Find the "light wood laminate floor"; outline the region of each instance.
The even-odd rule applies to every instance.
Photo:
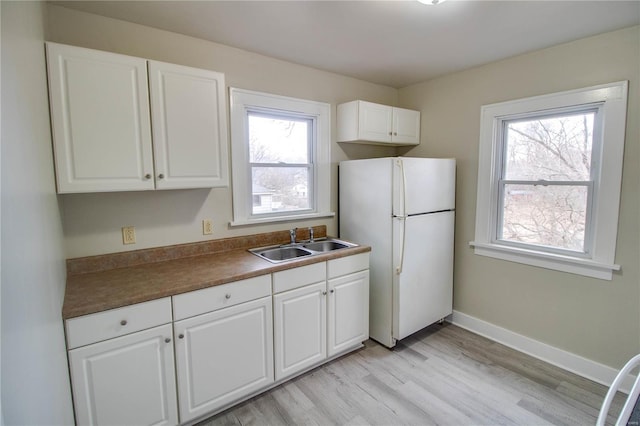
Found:
[[[431,326],[400,342],[395,349],[390,350],[373,341],[368,341],[364,348],[311,371],[254,398],[202,422],[198,426],[231,425],[549,425],[594,425],[607,388],[603,386],[450,324]],[[624,401],[624,396],[618,393],[610,414],[617,415]]]

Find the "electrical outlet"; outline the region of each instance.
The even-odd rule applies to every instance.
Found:
[[[123,244],[135,244],[136,242],[135,227],[131,226],[126,226],[128,227],[123,227],[122,230]]]
[[[203,235],[209,235],[213,234],[213,227],[212,220],[210,219],[204,219],[202,223],[203,225]]]

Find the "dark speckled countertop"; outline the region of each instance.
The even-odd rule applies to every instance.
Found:
[[[165,297],[296,267],[370,251],[369,246],[359,246],[274,264],[249,253],[246,249],[288,242],[288,231],[245,236],[190,244],[67,260],[67,281],[62,316],[66,319]],[[326,237],[326,226],[314,227],[315,236]],[[301,231],[299,239],[305,237]]]

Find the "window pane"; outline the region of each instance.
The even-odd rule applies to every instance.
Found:
[[[310,184],[309,175],[309,169],[304,167],[252,167],[252,195],[253,201],[252,214],[262,214],[281,211],[288,211],[305,210],[311,208],[309,188]]]
[[[578,251],[584,251],[584,247],[588,186],[578,186],[550,185],[548,186],[516,185],[506,184],[504,190],[503,220],[501,226],[501,239],[539,245],[549,246]]]
[[[592,143],[595,112],[591,111],[583,113],[517,121],[511,121],[506,123],[504,171],[504,178],[510,180],[535,180],[586,181],[590,179]]]
[[[309,148],[310,144],[309,138],[312,121],[308,119],[300,119],[288,117],[281,117],[249,112],[248,117],[248,132],[251,163],[273,163],[306,164],[310,163]]]

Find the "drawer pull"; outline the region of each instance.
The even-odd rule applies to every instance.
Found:
[[[226,294],[225,297],[226,299],[230,299],[231,298],[231,294]]]
[[[171,341],[171,339],[169,338],[165,338],[165,343],[170,343]]]
[[[184,337],[184,334],[179,334],[178,338],[179,337],[181,339],[185,338]]]
[[[127,320],[121,320],[120,323],[121,326],[126,326],[127,324]]]

